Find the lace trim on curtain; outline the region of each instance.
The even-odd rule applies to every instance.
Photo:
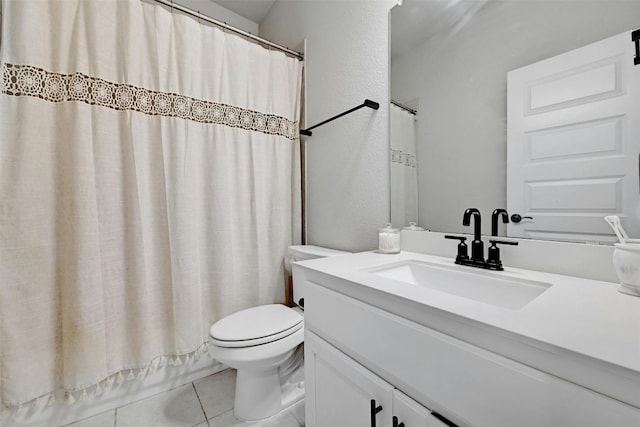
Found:
[[[78,401],[83,401],[87,400],[91,397],[98,397],[112,389],[114,385],[118,386],[127,381],[137,380],[143,379],[147,376],[153,374],[156,370],[169,366],[180,366],[187,363],[198,361],[202,355],[208,351],[208,343],[203,343],[194,351],[180,355],[172,356],[159,356],[154,358],[146,365],[142,367],[138,367],[126,368],[114,373],[92,385],[83,388],[70,390],[68,389],[61,389],[36,398],[30,401],[17,404],[10,404],[3,406],[0,415],[0,420],[4,420],[11,416],[22,416],[31,411],[35,412],[46,407],[53,406],[59,399],[71,405]]]
[[[35,97],[51,102],[78,101],[93,105],[97,105],[117,110],[137,111],[145,114],[180,118],[208,124],[217,124],[285,137],[291,140],[297,139],[299,135],[298,122],[279,116],[262,113],[233,106],[171,93],[149,90],[131,85],[111,82],[80,73],[66,74],[56,73],[32,66],[2,63],[2,72],[1,93],[14,96],[28,96]]]

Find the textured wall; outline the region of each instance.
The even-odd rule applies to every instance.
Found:
[[[411,58],[394,58],[391,73],[393,98],[397,93],[400,102],[405,98],[419,97],[418,143],[420,224],[435,231],[461,232],[468,228],[461,225],[463,210],[468,207],[478,207],[486,218],[495,208],[506,207],[506,76],[509,71],[640,26],[640,1],[601,0],[597,1],[539,1],[523,0],[519,1],[500,1],[487,5],[458,31],[440,34],[408,54]],[[484,220],[483,231],[489,233],[490,221]]]
[[[377,231],[389,218],[389,184],[388,123],[389,77],[388,28],[389,10],[395,2],[390,0],[362,1],[312,1],[278,0],[260,26],[261,36],[292,48],[306,38],[307,48],[305,63],[308,125],[312,125],[359,104],[366,98],[379,102],[381,108],[377,111],[366,108],[312,131],[314,136],[307,138],[307,243],[350,251],[370,250],[377,247]]]

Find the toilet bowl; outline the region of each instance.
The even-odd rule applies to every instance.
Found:
[[[303,318],[300,310],[296,310],[280,304],[270,304],[243,310],[226,317],[215,323],[210,330],[210,352],[215,359],[228,366],[237,369],[234,409],[237,418],[252,421],[270,417],[304,397],[304,388],[294,384],[286,389],[287,394],[283,395],[283,385],[289,378],[282,378],[279,368],[292,357],[304,339]],[[299,366],[303,366],[300,357]]]
[[[251,308],[234,313],[213,324],[210,330],[210,352],[213,357],[222,363],[237,370],[234,410],[236,417],[242,420],[255,421],[270,417],[292,405],[304,397],[303,352],[304,328],[303,311],[298,307],[292,308],[282,304],[269,304]],[[311,246],[291,246],[286,264],[289,271],[291,261],[316,258],[341,254],[345,252]]]

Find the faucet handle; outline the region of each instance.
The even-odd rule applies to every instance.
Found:
[[[459,264],[463,261],[469,259],[468,254],[468,247],[465,242],[468,238],[463,236],[448,235],[443,236],[447,239],[459,240],[460,242],[458,245],[458,251],[455,262]]]
[[[517,241],[503,240],[499,240],[491,239],[490,242],[492,245],[493,246],[497,244],[518,245],[520,243]]]
[[[462,242],[466,241],[467,237],[463,236],[447,235],[445,235],[444,238],[448,239],[452,239],[459,240]]]
[[[500,244],[514,245],[518,245],[518,241],[494,240],[490,240],[491,245],[488,250],[487,264],[490,268],[495,270],[502,271],[503,270],[502,263],[500,256],[500,251],[497,245]]]

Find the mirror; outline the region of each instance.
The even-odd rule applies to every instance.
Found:
[[[490,234],[490,215],[495,208],[507,208],[507,73],[511,71],[633,29],[640,27],[640,1],[634,0],[553,0],[403,0],[402,5],[391,9],[391,97],[393,101],[415,110],[417,201],[417,223],[431,231],[469,233],[472,229],[462,226],[462,214],[467,207],[477,207],[483,214],[483,234]],[[398,214],[398,194],[392,196],[391,208],[395,226],[403,227],[411,220],[406,213],[406,204],[402,204],[402,215]],[[392,150],[392,192],[411,185],[404,182],[401,187],[396,180],[400,173],[393,174],[394,154]],[[499,235],[505,235],[506,227],[500,224]],[[624,219],[640,221],[640,215]]]

